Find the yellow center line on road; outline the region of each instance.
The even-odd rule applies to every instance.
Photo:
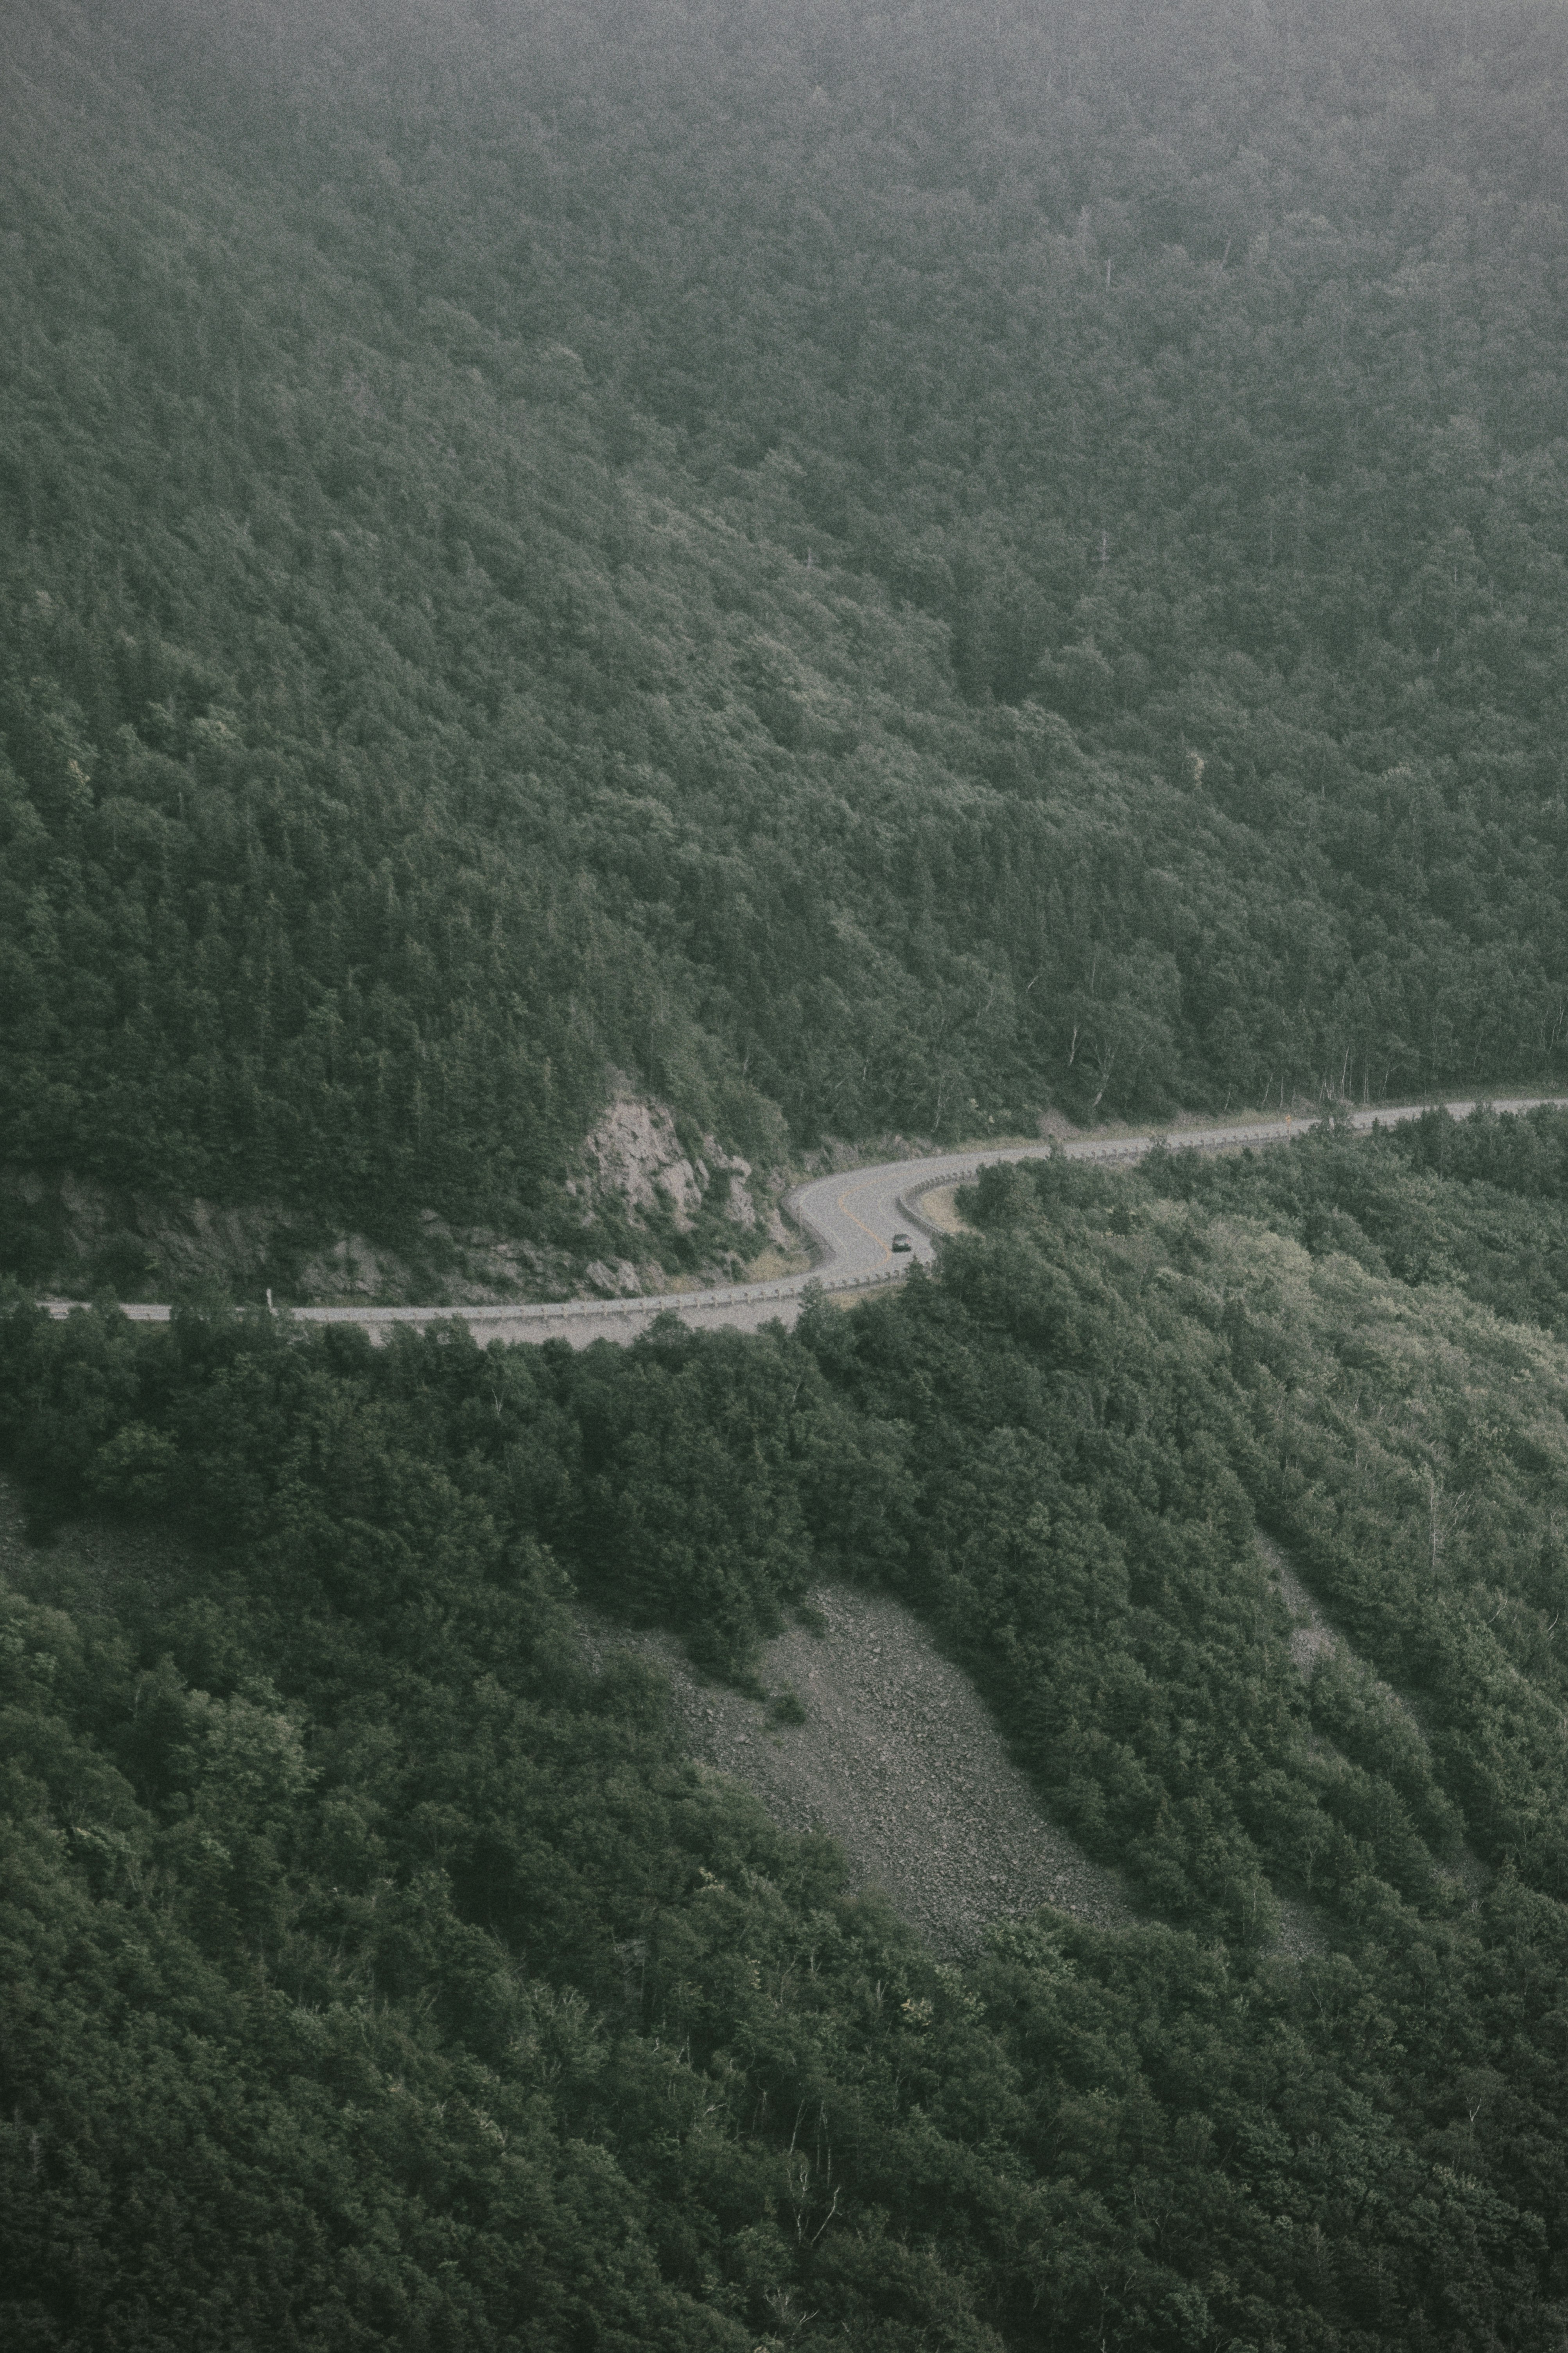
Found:
[[[848,1188],[837,1198],[836,1204],[837,1210],[853,1223],[879,1247],[884,1260],[890,1260],[891,1253],[889,1246],[847,1208]],[[859,1189],[865,1190],[873,1189],[868,1185]]]

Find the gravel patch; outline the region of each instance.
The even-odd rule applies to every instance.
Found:
[[[806,1711],[804,1725],[779,1723],[766,1705],[699,1679],[674,1637],[627,1630],[590,1610],[579,1612],[584,1643],[595,1667],[617,1646],[658,1661],[669,1675],[677,1712],[695,1757],[747,1783],[783,1829],[826,1831],[841,1844],[856,1885],[877,1884],[940,1955],[954,1958],[973,1951],[990,1923],[1049,1905],[1104,1929],[1131,1925],[1137,1918],[1121,1873],[1089,1859],[1046,1813],[967,1676],[942,1656],[917,1619],[895,1600],[851,1587],[827,1586],[810,1596],[825,1631],[794,1627],[765,1648],[761,1678],[772,1694],[792,1690]]]
[[[659,1631],[632,1630],[584,1605],[575,1610],[583,1647],[595,1670],[622,1648],[658,1662],[668,1677],[676,1713],[695,1758],[749,1785],[783,1829],[826,1831],[842,1846],[854,1885],[877,1884],[943,1958],[972,1954],[993,1922],[1050,1906],[1105,1930],[1134,1925],[1140,1920],[1122,1874],[1089,1858],[1045,1810],[968,1677],[938,1651],[920,1620],[892,1599],[847,1586],[825,1586],[809,1598],[824,1632],[795,1625],[764,1649],[760,1674],[772,1697],[793,1692],[806,1712],[804,1725],[778,1721],[771,1705],[700,1680],[677,1639]],[[24,1591],[47,1590],[61,1577],[82,1600],[110,1604],[114,1587],[127,1576],[158,1582],[184,1541],[161,1529],[79,1521],[58,1528],[43,1554],[27,1539],[18,1491],[0,1476],[0,1574]],[[1279,1953],[1297,1957],[1330,1949],[1321,1913],[1300,1899],[1281,1896]],[[1279,1583],[1292,1609],[1323,1622],[1287,1567]],[[1486,1868],[1467,1852],[1460,1875],[1485,1884]],[[1327,1640],[1310,1658],[1342,1640],[1324,1626]]]

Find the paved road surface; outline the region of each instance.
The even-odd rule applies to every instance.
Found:
[[[910,1263],[932,1260],[935,1240],[919,1220],[921,1193],[970,1178],[989,1163],[1040,1158],[1057,1148],[1071,1158],[1110,1162],[1136,1160],[1160,1141],[1173,1148],[1210,1149],[1287,1140],[1305,1133],[1312,1122],[1287,1117],[1276,1121],[1114,1137],[1088,1135],[1058,1145],[1012,1145],[899,1161],[818,1178],[795,1189],[784,1205],[815,1244],[816,1261],[811,1272],[760,1282],[604,1302],[470,1307],[300,1307],[291,1311],[299,1322],[355,1324],[380,1338],[398,1323],[417,1326],[454,1317],[469,1324],[480,1343],[563,1337],[581,1346],[598,1337],[625,1342],[637,1335],[658,1314],[672,1310],[694,1325],[755,1329],[773,1319],[794,1323],[802,1290],[811,1281],[836,1293],[869,1290],[899,1277]],[[1358,1128],[1411,1121],[1429,1106],[1415,1104],[1355,1113]],[[167,1321],[169,1306],[132,1304],[123,1311],[135,1321]],[[1496,1099],[1497,1110],[1518,1112],[1563,1098]],[[1472,1102],[1452,1102],[1446,1108],[1461,1117],[1475,1107]],[[57,1317],[68,1314],[71,1302],[44,1302]],[[890,1247],[900,1232],[910,1242],[907,1256]]]

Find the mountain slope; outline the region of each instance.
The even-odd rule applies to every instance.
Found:
[[[1060,1160],[986,1171],[937,1268],[846,1315],[821,1305],[791,1332],[698,1334],[668,1321],[628,1348],[480,1348],[451,1324],[373,1349],[360,1334],[189,1310],[161,1329],[110,1314],[0,1315],[0,1443],[40,1544],[0,1515],[1,2135],[8,2344],[556,2348],[1177,2353],[1219,2345],[1552,2353],[1568,2316],[1568,1862],[1562,1510],[1568,1472],[1568,1115],[1542,1110],[1214,1162],[1175,1154],[1120,1173]],[[770,1736],[855,1760],[845,1810],[895,1825],[889,1891],[924,1914],[952,1858],[942,1820],[973,1748],[951,1671],[911,1694],[892,1643],[910,1609],[980,1687],[1039,1803],[1094,1861],[1125,1872],[1141,1922],[1003,1921],[954,1968],[849,1877],[831,1841],[776,1830],[737,1782],[693,1759],[657,1668],[623,1653],[587,1673],[567,1609],[574,1588],[612,1619],[684,1638],[696,1672],[750,1684],[769,1717],[681,1679],[686,1725],[729,1763]],[[1261,1522],[1343,1639],[1308,1663]],[[1019,1838],[970,1914],[1028,1899],[1029,1837]],[[808,1628],[824,1582],[854,1587],[814,1677]],[[752,1682],[793,1619],[792,1693]]]
[[[0,402],[5,984],[0,1103],[13,1159],[145,1188],[299,1201],[384,1235],[425,1208],[592,1256],[609,1247],[563,1187],[616,1072],[671,1101],[683,1127],[760,1161],[819,1134],[1018,1127],[1049,1103],[1083,1114],[1550,1075],[1562,1060],[1568,966],[1562,921],[1565,461],[1560,10],[1381,8],[1276,20],[1248,8],[900,11],[869,24],[822,8],[589,9],[153,6],[135,16],[58,1],[17,12],[5,130],[7,346]]]

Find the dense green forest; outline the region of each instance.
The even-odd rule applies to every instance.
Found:
[[[1562,913],[1568,412],[1562,161],[1568,16],[1545,0],[913,2],[870,14],[819,0],[401,5],[395,0],[32,0],[6,10],[0,375],[0,1118],[9,1161],[150,1190],[298,1199],[381,1230],[425,1208],[578,1245],[580,1218],[560,1187],[614,1072],[757,1161],[819,1137],[1031,1129],[1035,1118],[1389,1094],[1563,1074],[1568,971]]]
[[[1417,1093],[1567,1085],[1568,9],[1547,0],[12,0],[0,110],[0,2327],[22,2353],[1562,2353],[1568,2307],[1568,1114],[1443,1116],[1357,1139],[1338,1111]],[[369,1341],[189,1293],[167,1326],[37,1311],[67,1193],[296,1219],[290,1249],[505,1247],[537,1285],[642,1250],[692,1264],[768,1239],[731,1189],[825,1148],[1291,1103],[1330,1114],[1289,1151],[989,1169],[931,1273],[748,1336],[659,1323],[631,1346],[479,1348],[458,1321]],[[765,1647],[826,1578],[898,1597],[980,1690],[1044,1808],[1132,1891],[1136,1926],[1016,1918],[949,1966],[818,1836],[795,1836],[688,1750],[665,1680],[628,1651],[594,1671],[580,1613],[678,1636],[700,1675],[769,1696]],[[595,1120],[645,1097],[711,1187],[633,1229],[583,1180]],[[1281,1560],[1343,1638],[1304,1674]],[[140,1232],[110,1229],[83,1295],[146,1281]]]
[[[987,1174],[937,1270],[844,1314],[816,1303],[794,1333],[697,1335],[668,1320],[632,1346],[477,1348],[458,1323],[374,1350],[359,1334],[190,1309],[164,1328],[10,1306],[0,1347],[0,1436],[37,1542],[9,1545],[4,1600],[6,1890],[0,2065],[6,2341],[21,2346],[646,2348],[1556,2348],[1568,2320],[1567,1979],[1563,1511],[1568,1489],[1568,1115],[1547,1113],[1307,1143],[1217,1164],[1184,1154],[1117,1176],[1062,1160]],[[851,1895],[830,1844],[776,1832],[746,1793],[684,1758],[658,1675],[629,1659],[590,1675],[573,1640],[572,1595],[682,1631],[715,1674],[754,1674],[760,1641],[826,1572],[901,1594],[979,1680],[1051,1808],[1134,1879],[1147,1925],[1112,1935],[1043,1913],[946,1968],[872,1895]],[[1256,1532],[1283,1546],[1354,1644],[1303,1682]],[[1287,1961],[1273,1947],[1280,1896],[1315,1905],[1325,1950]],[[112,1539],[65,1526],[83,1508],[107,1514]]]

